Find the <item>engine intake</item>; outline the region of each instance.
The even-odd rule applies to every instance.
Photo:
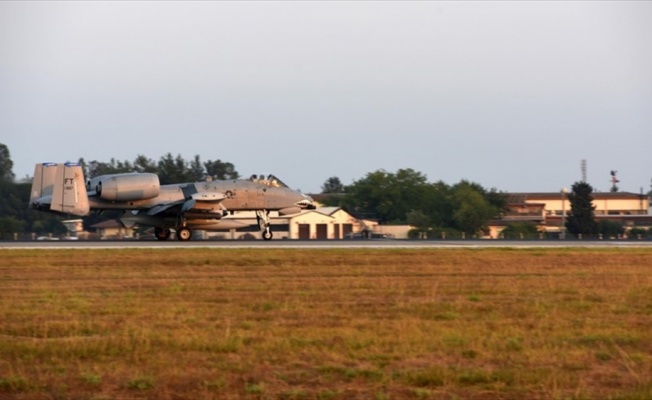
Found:
[[[109,201],[130,201],[145,200],[153,198],[159,195],[160,191],[160,184],[158,176],[152,173],[129,173],[125,174],[104,175],[88,180],[87,187],[88,192],[94,190],[101,199]]]

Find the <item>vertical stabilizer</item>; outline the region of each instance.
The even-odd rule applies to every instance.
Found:
[[[84,179],[82,168],[79,164],[70,163],[56,165],[56,173],[54,178],[50,208],[51,211],[71,214],[81,216],[87,215],[90,210]]]
[[[35,165],[34,173],[30,195],[30,208],[34,205],[36,201],[52,194],[54,181],[57,168],[57,163],[40,163]]]

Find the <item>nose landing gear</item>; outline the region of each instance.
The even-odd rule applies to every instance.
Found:
[[[258,225],[262,232],[262,236],[264,240],[270,240],[273,238],[273,234],[271,230],[271,226],[269,218],[269,210],[257,210],[256,213]]]

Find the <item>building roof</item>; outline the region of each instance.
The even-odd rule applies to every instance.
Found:
[[[519,192],[507,193],[508,198],[508,202],[512,203],[515,202],[523,202],[527,200],[559,199],[562,195],[562,191],[558,192]],[[634,199],[649,198],[649,195],[645,194],[640,194],[629,192],[593,192],[592,195],[594,199]]]
[[[538,208],[536,207],[542,208],[546,206],[546,203],[523,202],[508,202],[507,204],[508,206],[517,207]]]
[[[328,216],[332,216],[333,214],[341,209],[341,207],[319,207],[314,210],[320,213]]]

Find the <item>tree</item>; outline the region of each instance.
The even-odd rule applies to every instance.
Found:
[[[585,236],[591,236],[598,233],[598,226],[596,222],[594,213],[595,207],[592,203],[593,201],[593,189],[591,185],[585,182],[577,182],[573,184],[572,189],[568,196],[570,204],[570,210],[565,227],[570,233],[576,236],[582,235]]]
[[[467,181],[463,181],[452,187],[440,181],[433,184],[427,182],[426,176],[411,169],[401,169],[394,173],[389,173],[383,170],[376,171],[346,187],[347,196],[338,200],[345,209],[359,217],[376,218],[381,223],[409,223],[417,226],[421,232],[463,232],[469,235],[475,234],[484,228],[489,220],[499,217],[506,206],[506,195],[493,189],[488,191],[478,184]]]
[[[103,175],[131,172],[135,169],[129,161],[119,161],[113,158],[108,163],[104,162],[100,162],[96,160],[86,163],[83,158],[80,158],[79,163],[83,165],[84,170],[87,174],[86,178],[88,179]]]
[[[376,218],[382,223],[406,223],[409,211],[423,209],[425,200],[430,186],[424,175],[411,169],[401,169],[394,173],[389,173],[383,170],[368,173],[366,177],[355,182],[346,188],[348,195],[343,201],[344,208],[363,217]]]
[[[0,217],[0,239],[8,240],[13,238],[13,234],[23,233],[25,226],[25,222],[18,219],[12,216],[6,216],[4,217]]]
[[[476,234],[486,227],[487,222],[500,214],[500,209],[489,202],[484,194],[484,190],[476,184],[470,183],[466,181],[462,181],[452,188],[453,197],[457,206],[453,216],[456,228],[469,235]]]
[[[200,155],[195,155],[194,159],[189,163],[188,172],[189,180],[195,182],[199,181],[204,180],[206,176],[204,171],[204,167],[200,159]]]
[[[391,178],[387,172],[383,170],[379,170],[374,172],[369,173],[363,178],[355,182],[348,188],[349,194],[344,201],[344,205],[349,211],[366,218],[376,218],[383,222],[387,221],[390,217],[391,211],[393,204],[391,200],[392,196],[389,194]]]
[[[442,181],[439,181],[429,185],[426,198],[424,199],[423,208],[424,213],[429,217],[432,227],[450,227],[454,226],[453,215],[456,207],[451,190],[451,186]]]
[[[87,179],[90,177],[89,173],[88,164],[83,157],[82,157],[78,159],[77,163],[81,166],[84,177]]]
[[[10,181],[6,181],[0,180],[0,217],[9,217],[23,219],[27,211],[29,193],[28,191],[25,198],[21,198],[21,195],[18,190],[19,186]],[[7,227],[13,220],[6,220],[4,224]]]
[[[223,162],[219,159],[215,161],[209,160],[204,163],[204,167],[206,171],[206,174],[214,179],[223,180],[237,179],[239,175],[235,168],[233,164],[229,162]]]
[[[539,232],[536,224],[531,222],[514,222],[506,227],[502,232],[503,237],[509,239],[516,238],[533,239],[538,237],[540,232]]]
[[[407,214],[407,223],[421,231],[426,231],[431,225],[430,218],[424,213],[420,210],[413,210]]]
[[[187,182],[191,180],[189,175],[186,162],[179,153],[175,159],[170,152],[161,157],[158,163],[159,177],[160,182],[162,185],[167,184],[180,183]]]
[[[158,167],[155,161],[143,155],[138,154],[136,158],[133,163],[134,171],[141,173],[158,173]]]
[[[652,234],[652,230],[639,227],[634,227],[629,230],[628,234],[629,238],[636,239],[641,238],[646,238]]]
[[[327,179],[321,187],[322,191],[321,194],[343,193],[345,189],[344,185],[343,185],[338,177],[334,176]]]
[[[620,223],[615,221],[606,220],[602,220],[598,222],[598,232],[603,235],[604,238],[613,238],[618,237],[625,232],[624,226]]]
[[[13,163],[11,159],[10,152],[7,146],[1,143],[0,144],[0,180],[12,182],[15,176],[12,170],[13,168]]]

